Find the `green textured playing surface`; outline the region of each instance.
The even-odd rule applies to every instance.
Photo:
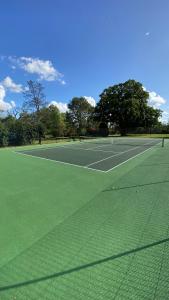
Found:
[[[38,158],[50,160],[55,161],[59,163],[70,164],[75,166],[79,166],[90,169],[103,172],[107,172],[111,170],[121,164],[146,151],[147,151],[153,147],[162,147],[162,139],[134,138],[111,138],[103,138],[89,139],[85,141],[73,143],[68,143],[65,145],[59,145],[55,147],[37,148],[37,149],[18,151],[18,154],[33,156]]]
[[[19,155],[12,150],[6,149],[0,151],[0,196],[0,299],[21,300],[34,299],[38,300],[45,299],[53,300],[58,299],[85,299],[167,299],[169,294],[169,168],[169,144],[166,143],[165,147],[154,147],[107,173],[46,160],[39,159],[31,156]]]

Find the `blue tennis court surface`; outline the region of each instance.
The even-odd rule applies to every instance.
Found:
[[[80,142],[68,143],[63,145],[59,145],[48,148],[41,148],[30,150],[18,151],[18,153],[32,156],[43,159],[50,160],[60,163],[66,164],[70,164],[76,166],[99,171],[107,172],[131,159],[140,154],[150,149],[155,146],[161,146],[161,140],[157,139],[129,138],[111,138],[99,139],[97,138],[89,140]]]

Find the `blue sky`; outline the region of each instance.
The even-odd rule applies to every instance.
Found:
[[[169,91],[168,87],[169,69],[169,0],[162,0],[142,0],[138,1],[132,0],[72,0],[64,0],[32,1],[19,0],[11,1],[7,0],[1,2],[0,17],[0,35],[1,39],[0,60],[0,109],[6,110],[15,105],[21,105],[23,100],[22,92],[26,85],[27,79],[38,80],[44,85],[47,102],[57,104],[64,111],[66,104],[75,96],[86,96],[89,102],[98,101],[100,93],[108,86],[131,79],[139,80],[150,93],[150,104],[163,110],[163,120],[169,120]]]

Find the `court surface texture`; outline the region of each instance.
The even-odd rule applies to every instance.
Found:
[[[34,156],[40,158],[51,160],[62,163],[69,164],[82,167],[100,171],[107,172],[130,159],[148,150],[154,146],[161,144],[161,140],[157,139],[116,138],[112,139],[107,138],[103,139],[95,139],[87,141],[78,142],[72,143],[67,143],[67,145],[62,145],[50,148],[44,148],[31,150],[27,150],[18,152],[18,153],[28,155]]]
[[[165,143],[163,148],[160,140],[148,139],[127,139],[80,141],[38,146],[39,145],[0,149],[0,300],[131,300],[150,299],[162,300],[169,299],[169,143]]]

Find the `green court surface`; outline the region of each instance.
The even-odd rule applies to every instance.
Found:
[[[95,149],[99,145],[81,143],[58,146],[48,146],[24,147],[19,149],[6,149],[0,150],[0,273],[0,300],[54,299],[98,299],[169,299],[169,143],[165,143],[165,148],[154,141],[152,145],[129,145],[125,143],[121,145],[111,144]],[[115,154],[119,154],[122,159],[117,161]]]

